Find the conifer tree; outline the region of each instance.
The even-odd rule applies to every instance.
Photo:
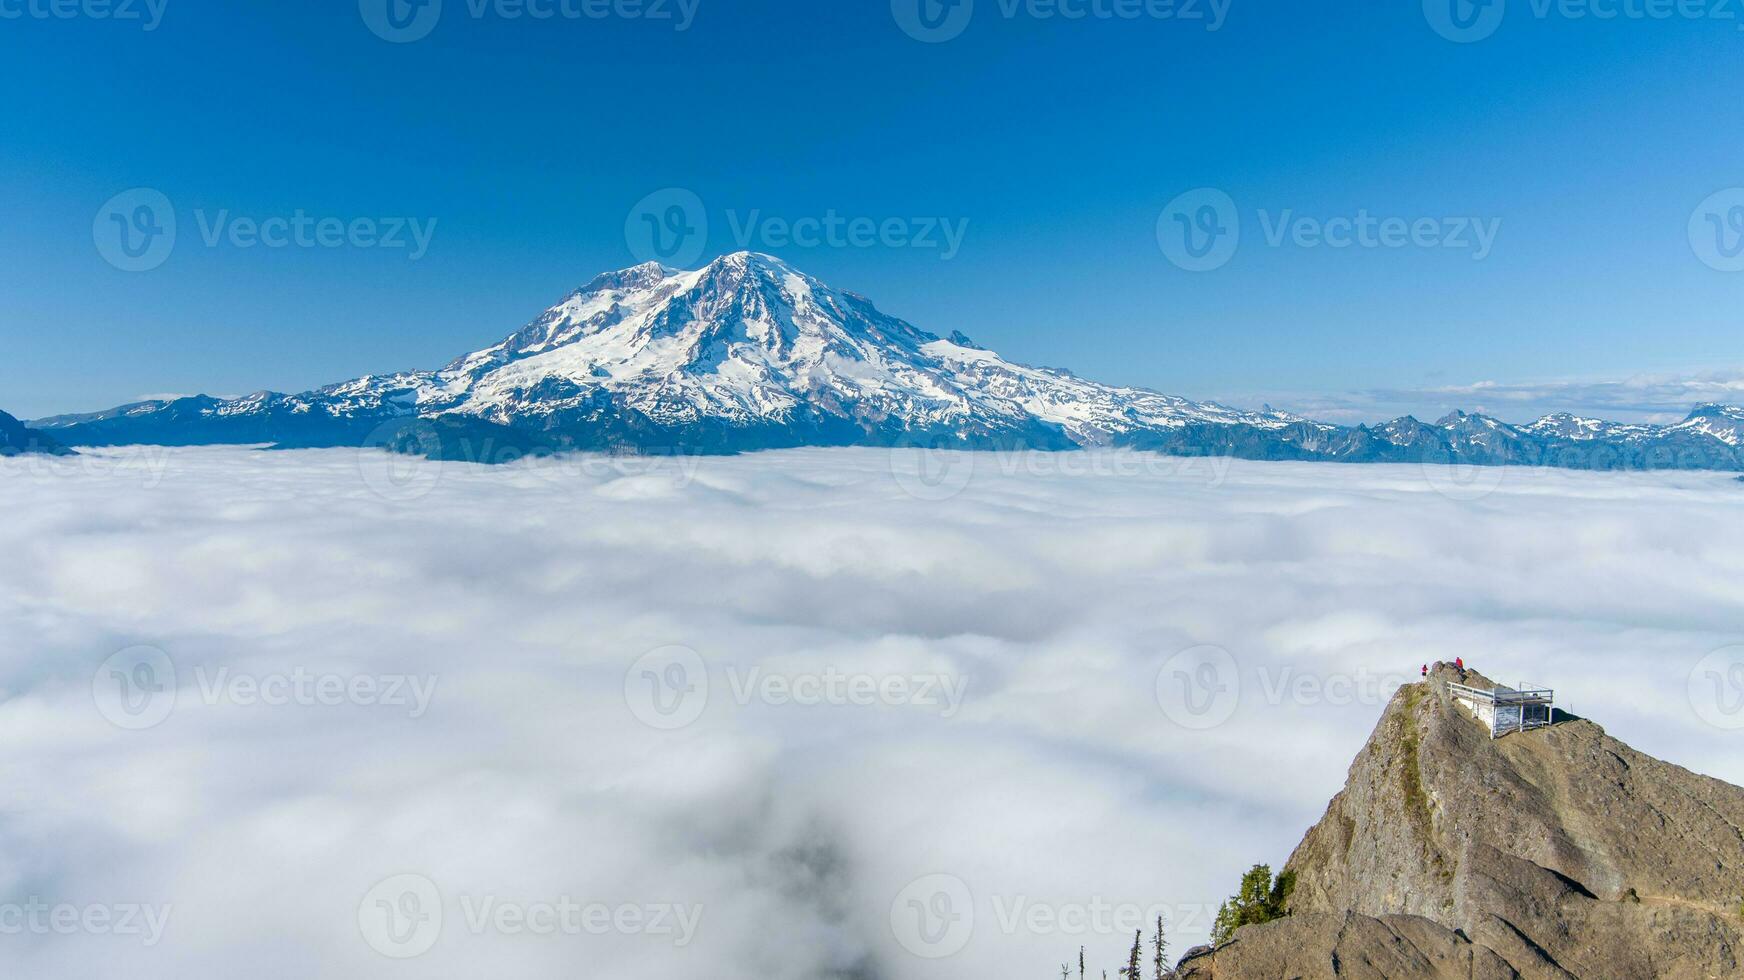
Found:
[[[1142,936],[1142,930],[1135,930],[1134,941],[1129,953],[1128,965],[1120,971],[1120,975],[1128,980],[1142,980],[1142,970],[1141,965],[1143,941]]]
[[[1241,926],[1268,922],[1288,915],[1288,900],[1295,884],[1295,874],[1289,871],[1282,873],[1274,880],[1269,865],[1257,864],[1243,876],[1237,893],[1220,907],[1214,924],[1213,939],[1218,946],[1228,941]]]

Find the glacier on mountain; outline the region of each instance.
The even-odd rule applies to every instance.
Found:
[[[67,445],[249,443],[289,446],[381,445],[404,451],[484,461],[527,452],[574,450],[713,453],[808,445],[917,445],[971,449],[1064,449],[1113,446],[1189,455],[1227,455],[1247,458],[1538,464],[1582,468],[1744,468],[1744,409],[1706,405],[1675,426],[1624,425],[1564,415],[1517,427],[1483,416],[1457,413],[1430,426],[1408,417],[1378,426],[1337,426],[1271,410],[1257,412],[1082,379],[1065,370],[1014,364],[956,332],[942,338],[880,311],[867,298],[826,284],[769,255],[740,251],[688,272],[649,263],[598,276],[499,343],[458,358],[439,370],[368,376],[291,396],[267,391],[229,400],[202,396],[129,405],[105,412],[38,420],[32,424]]]

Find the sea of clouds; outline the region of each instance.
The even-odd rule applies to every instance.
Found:
[[[1461,657],[1494,677],[1556,686],[1561,702],[1646,751],[1735,783],[1744,779],[1744,483],[1716,474],[1624,474],[1175,460],[1135,454],[979,455],[813,449],[704,460],[542,460],[488,468],[334,451],[112,449],[69,460],[0,459],[0,974],[18,976],[429,978],[701,976],[716,979],[1051,977],[1085,945],[1091,973],[1120,965],[1137,923],[1165,915],[1176,955],[1205,937],[1214,908],[1252,862],[1281,863],[1336,790],[1392,691],[1426,662]]]

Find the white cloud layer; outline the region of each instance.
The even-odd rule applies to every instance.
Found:
[[[1564,412],[1622,422],[1672,423],[1683,420],[1696,406],[1708,404],[1744,405],[1744,368],[1695,374],[1642,374],[1620,379],[1557,380],[1536,382],[1481,382],[1373,389],[1341,394],[1266,395],[1277,407],[1322,420],[1347,424],[1383,421],[1409,414],[1431,421],[1457,409],[1485,413],[1513,423],[1531,422],[1548,414]],[[1254,403],[1262,399],[1257,396],[1236,403]]]
[[[1131,920],[1164,908],[1180,953],[1251,862],[1280,863],[1336,790],[1392,687],[1424,662],[1461,656],[1495,676],[1556,685],[1565,702],[1645,750],[1738,783],[1744,770],[1727,684],[1744,611],[1744,485],[1726,476],[1175,461],[1135,455],[925,457],[868,450],[797,451],[633,466],[596,460],[483,469],[350,453],[117,449],[71,461],[0,460],[0,744],[0,972],[21,976],[340,978],[558,977],[875,978],[1049,977],[1084,944],[1094,970],[1121,962]],[[158,938],[118,928],[128,911],[165,913]],[[1218,681],[1224,650],[1239,687],[1178,688],[1177,673]]]

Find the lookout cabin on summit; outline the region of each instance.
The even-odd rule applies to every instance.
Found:
[[[1554,692],[1550,689],[1522,687],[1518,689],[1498,686],[1487,690],[1456,683],[1449,683],[1448,687],[1458,703],[1489,727],[1492,739],[1511,733],[1549,726],[1553,718]]]

